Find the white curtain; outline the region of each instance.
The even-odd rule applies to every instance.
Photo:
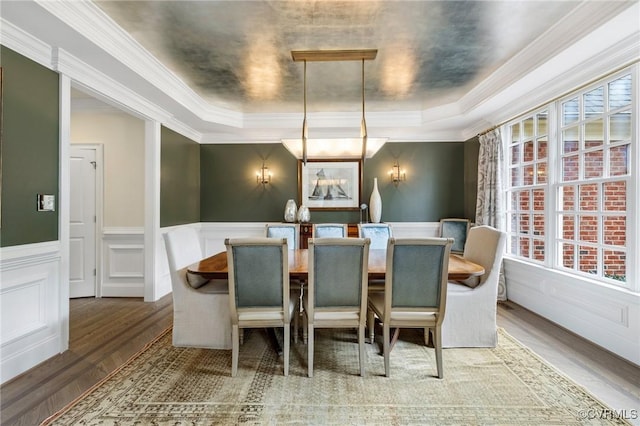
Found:
[[[502,142],[499,129],[494,129],[479,136],[480,146],[478,164],[478,180],[475,224],[480,225],[488,225],[504,231],[503,166],[504,161]],[[498,300],[507,300],[507,290],[503,271],[501,267],[498,291]]]

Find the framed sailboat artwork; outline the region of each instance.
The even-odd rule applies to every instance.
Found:
[[[298,161],[298,198],[301,205],[305,205],[311,210],[360,210],[362,160],[307,160],[306,166],[302,161]]]

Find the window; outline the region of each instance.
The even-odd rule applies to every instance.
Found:
[[[627,205],[631,199],[632,179],[638,176],[637,166],[630,161],[635,135],[636,118],[633,103],[634,80],[628,71],[597,83],[546,106],[538,111],[513,121],[506,126],[508,158],[507,219],[509,238],[508,253],[513,256],[618,285],[627,285],[627,244],[629,216]],[[550,164],[557,164],[552,173],[548,173]]]
[[[545,109],[532,115],[522,118],[509,126],[510,142],[508,148],[508,176],[510,180],[507,196],[507,225],[510,232],[509,253],[524,258],[544,263],[546,254],[545,232],[546,222],[545,218],[546,198],[548,178],[548,110]]]
[[[629,156],[631,144],[632,124],[632,93],[631,74],[603,82],[561,102],[561,125],[559,134],[560,150],[560,169],[556,212],[559,231],[556,241],[558,257],[556,266],[602,278],[626,282],[626,250],[627,218],[626,200],[630,167]]]

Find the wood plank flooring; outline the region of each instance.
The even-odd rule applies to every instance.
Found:
[[[172,310],[171,294],[154,303],[146,303],[139,299],[73,299],[70,305],[70,349],[32,369],[0,387],[1,411],[0,423],[7,426],[12,425],[34,426],[72,401],[124,362],[171,324]],[[588,389],[605,403],[617,410],[627,410],[640,409],[640,367],[627,362],[513,303],[499,303],[498,323],[512,335],[580,384]]]

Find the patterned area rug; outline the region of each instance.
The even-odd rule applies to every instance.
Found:
[[[231,351],[173,348],[170,329],[122,367],[65,409],[43,423],[58,425],[134,425],[284,424],[459,425],[490,424],[528,425],[625,424],[622,420],[610,419],[598,414],[612,412],[581,387],[555,370],[501,329],[496,349],[444,349],[444,380],[436,379],[435,350],[422,344],[419,330],[403,330],[391,356],[391,378],[384,377],[383,357],[378,353],[378,345],[367,345],[367,377],[359,377],[358,351],[355,332],[334,330],[317,330],[314,377],[308,379],[306,367],[306,344],[292,344],[289,377],[282,375],[282,357],[277,356],[264,330],[247,330],[240,353],[238,377],[230,377]]]

